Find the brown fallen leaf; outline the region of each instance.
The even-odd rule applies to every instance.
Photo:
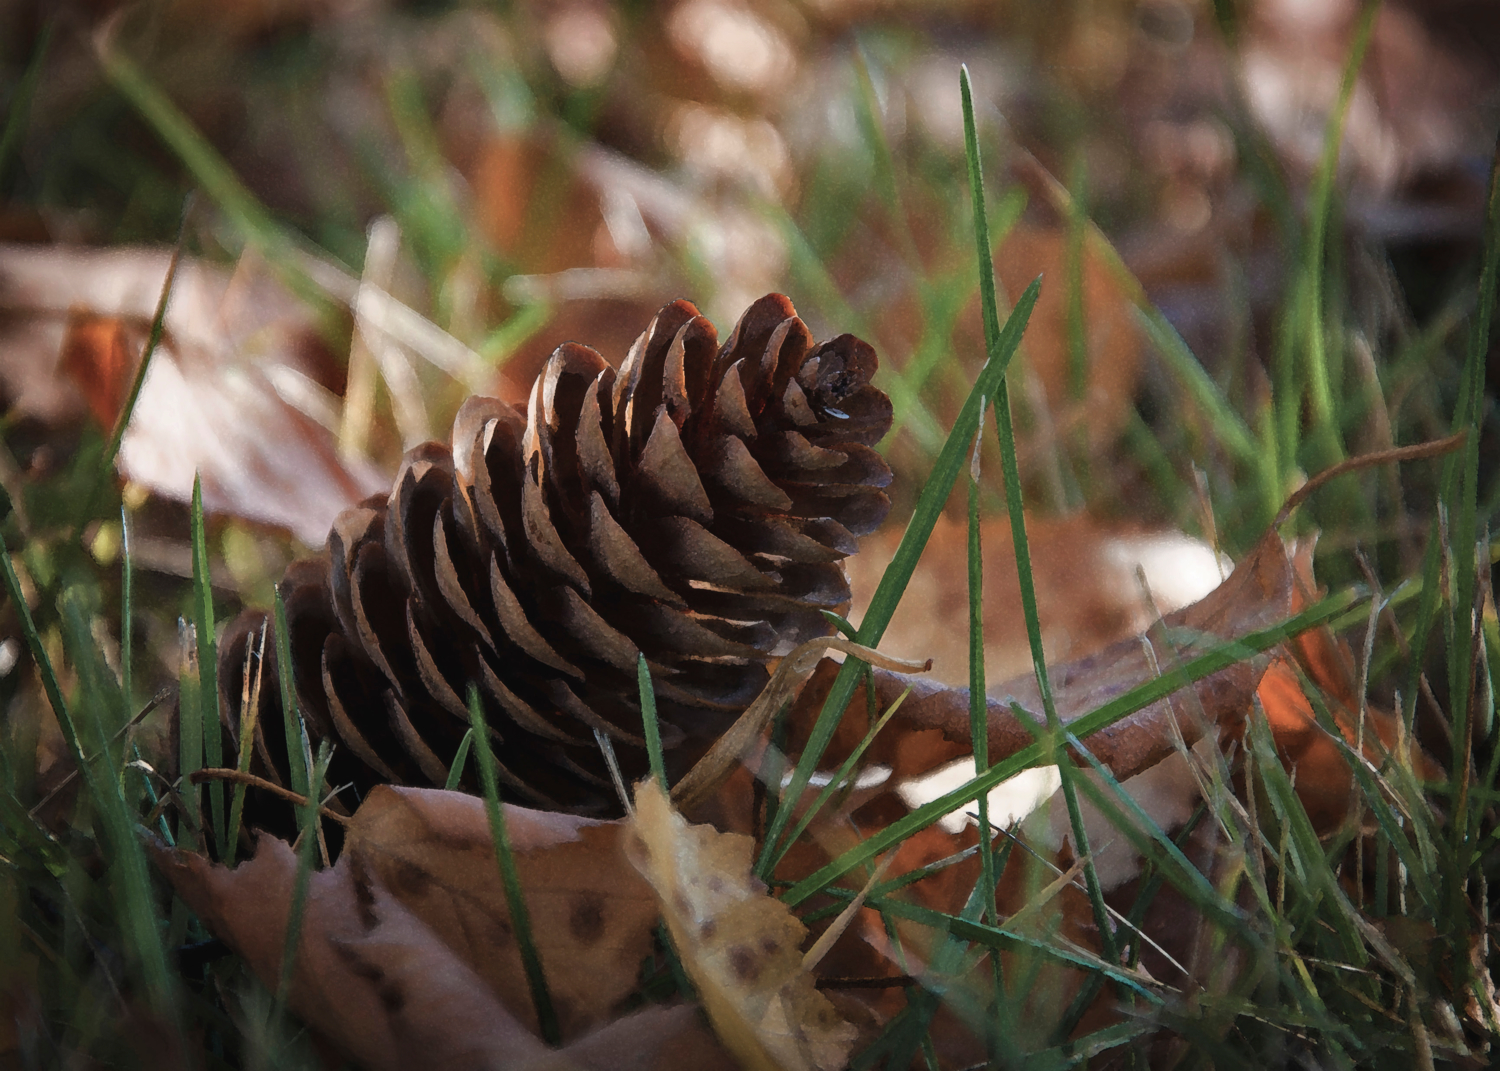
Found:
[[[337,513],[385,484],[369,462],[339,457],[330,428],[336,406],[336,372],[321,349],[310,314],[290,293],[247,264],[234,274],[191,258],[180,265],[169,301],[163,334],[120,448],[118,466],[123,476],[173,500],[189,501],[195,473],[202,473],[205,509],[286,528],[308,545],[319,545]],[[90,414],[106,431],[114,426],[136,371],[171,258],[157,249],[95,250],[0,245],[0,392],[19,413],[53,424]]]
[[[756,1071],[835,1071],[846,1063],[856,1032],[815,987],[800,950],[807,929],[783,903],[771,897],[752,873],[753,839],[685,822],[655,781],[644,781],[636,789],[636,812],[632,820],[634,861],[656,891],[675,946],[721,1040],[744,1067]]]
[[[663,1048],[630,1050],[631,1064],[591,1038],[578,1050],[549,1050],[531,1029],[535,1019],[506,909],[482,800],[456,793],[380,787],[372,791],[347,831],[345,850],[333,868],[312,874],[288,1003],[294,1012],[359,1064],[377,1068],[473,1066],[652,1067],[659,1052],[678,1044],[688,1054],[705,1052],[704,1038],[694,1035],[690,1020],[674,1020],[679,1035],[647,1034]],[[620,998],[635,989],[639,965],[650,950],[657,911],[655,896],[622,855],[619,825],[507,806],[507,823],[539,953],[568,1043],[596,1028],[631,1032],[612,1020]],[[297,859],[284,841],[263,835],[252,858],[232,871],[191,853],[157,849],[157,862],[189,907],[273,989],[279,980],[287,917]]]
[[[1086,746],[1121,781],[1154,765],[1176,749],[1171,726],[1175,724],[1188,745],[1199,739],[1206,724],[1231,732],[1243,721],[1267,661],[1262,657],[1236,663],[1090,736]],[[1224,582],[1202,600],[1161,618],[1165,628],[1193,633],[1216,642],[1267,628],[1288,616],[1292,602],[1292,570],[1284,543],[1273,528]],[[1065,726],[1135,686],[1155,677],[1178,656],[1155,639],[1153,635],[1119,642],[1085,658],[1049,667],[1056,711]],[[907,730],[935,730],[957,746],[970,740],[968,690],[877,668],[872,670],[878,709],[890,706],[908,687],[911,691],[895,717]],[[1029,746],[1035,737],[1010,709],[1013,701],[1044,725],[1043,707],[1033,674],[992,686],[988,703],[988,754],[994,763]],[[837,667],[825,661],[799,696],[790,725],[805,732],[826,698]],[[868,705],[861,688],[850,702],[826,761],[836,761],[861,739],[869,727]],[[867,753],[867,760],[898,768],[901,734],[882,734]]]
[[[619,1001],[634,991],[641,962],[650,952],[658,914],[655,896],[619,850],[617,824],[508,806],[507,827],[530,912],[533,932],[564,1038],[573,1038],[608,1018]],[[519,952],[513,939],[483,801],[463,793],[378,786],[366,797],[346,835],[345,856],[357,879],[382,885],[480,976],[506,1007],[533,1031],[536,1024]]]
[[[1423,779],[1435,780],[1443,776],[1440,768],[1416,741],[1406,738],[1398,716],[1367,702],[1361,705],[1356,664],[1348,644],[1324,626],[1307,632],[1287,643],[1288,653],[1272,661],[1257,690],[1276,744],[1286,766],[1296,774],[1296,790],[1314,826],[1322,834],[1332,833],[1348,816],[1357,793],[1346,753],[1320,724],[1302,684],[1302,673],[1317,687],[1345,741],[1378,767],[1388,754],[1406,753],[1400,757]],[[1312,543],[1302,543],[1293,558],[1296,582],[1293,591],[1293,610],[1303,609],[1322,593],[1312,574]]]

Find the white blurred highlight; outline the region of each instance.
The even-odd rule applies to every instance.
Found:
[[[1056,766],[1042,766],[1023,771],[1001,783],[988,793],[989,821],[993,827],[1004,828],[1023,820],[1051,797],[1061,784]],[[971,757],[958,760],[898,786],[897,793],[908,808],[914,810],[935,800],[974,779],[977,774],[975,762]],[[977,823],[977,806],[971,801],[941,819],[938,824],[946,832],[958,834],[968,823]]]
[[[548,20],[543,32],[544,43],[551,63],[561,77],[573,87],[582,88],[596,84],[608,74],[617,52],[617,40],[607,12],[598,8],[580,5],[564,8]]]
[[[667,23],[668,33],[674,45],[683,53],[699,57],[716,81],[728,89],[758,93],[766,92],[789,79],[794,66],[793,50],[781,31],[746,7],[717,0],[688,0],[673,11]]]
[[[1198,601],[1219,585],[1234,566],[1226,556],[1217,553],[1205,542],[1180,532],[1163,532],[1146,535],[1115,536],[1107,540],[1102,550],[1105,561],[1115,567],[1114,583],[1126,583],[1127,589],[1120,592],[1122,605],[1140,604],[1136,570],[1140,569],[1158,611],[1168,613]],[[1153,623],[1149,607],[1142,606],[1135,625],[1142,632]]]

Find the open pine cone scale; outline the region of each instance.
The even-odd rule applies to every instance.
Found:
[[[628,777],[646,768],[635,668],[642,652],[651,670],[670,767],[685,771],[757,695],[768,678],[767,661],[829,627],[820,610],[846,611],[850,593],[841,562],[886,517],[891,470],[872,448],[891,426],[891,403],[871,382],[879,362],[871,347],[848,334],[817,345],[787,299],[771,294],[749,308],[721,347],[714,327],[684,300],[665,306],[616,370],[589,347],[570,342],[556,350],[532,388],[526,412],[492,398],[472,397],[455,419],[452,447],[430,442],[408,452],[390,494],[345,511],[331,531],[326,555],[293,563],[283,580],[295,688],[311,736],[336,740],[343,754],[333,775],[362,789],[378,781],[442,784],[468,724],[467,694],[476,685],[487,709],[505,794],[537,806],[599,812],[617,807],[593,730],[610,735]],[[267,614],[250,611],[231,624],[220,648],[231,730],[261,658],[257,756],[284,755],[273,639],[260,640]],[[283,761],[265,771],[282,781]]]

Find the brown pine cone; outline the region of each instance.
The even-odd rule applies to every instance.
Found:
[[[472,397],[456,417],[451,448],[430,442],[408,452],[389,498],[369,500],[339,516],[323,557],[295,562],[283,578],[295,686],[310,735],[335,738],[346,758],[334,776],[364,786],[381,781],[442,784],[468,723],[466,694],[477,683],[493,733],[503,792],[517,801],[554,809],[601,811],[618,807],[593,730],[609,734],[628,777],[646,766],[636,679],[637,652],[644,652],[652,674],[669,767],[684,772],[755,697],[767,679],[766,661],[829,627],[820,610],[846,611],[851,593],[840,561],[886,517],[890,469],[872,448],[891,426],[891,403],[871,382],[878,363],[871,346],[848,334],[817,345],[785,296],[769,295],[750,307],[721,348],[713,325],[684,300],[665,306],[616,371],[593,349],[569,342],[555,351],[532,390],[526,414],[492,398]],[[251,611],[234,621],[222,642],[221,678],[235,725],[247,660],[266,615]],[[278,776],[284,768],[273,639],[265,640],[257,755]]]

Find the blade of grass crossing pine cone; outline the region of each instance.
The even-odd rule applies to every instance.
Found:
[[[679,808],[691,807],[702,801],[742,759],[782,709],[792,702],[805,680],[817,667],[825,651],[833,648],[856,660],[864,667],[877,666],[889,670],[926,671],[931,664],[894,659],[840,637],[824,636],[805,641],[782,657],[775,671],[758,696],[694,766],[671,790],[670,795]],[[838,776],[825,790],[803,816],[804,823],[812,817],[851,768],[856,758],[852,756]],[[654,707],[646,725],[656,725]]]
[[[1022,494],[1006,378],[1001,379],[992,398],[1000,450],[1007,509],[1012,533],[1022,607],[1034,670],[1072,831],[1074,855],[1085,861],[1085,879],[1106,960],[1117,961],[1116,946],[1073,784],[1074,769],[1061,753],[1062,736],[1042,649],[1040,626],[1026,530]],[[969,180],[973,205],[982,313],[987,347],[993,350],[999,343],[999,321],[993,265],[985,219],[983,178],[969,77],[966,67],[961,73],[961,90]],[[974,725],[983,727],[987,710],[983,688],[971,689]],[[976,742],[988,733],[976,728],[971,735]],[[981,835],[988,835],[988,821],[982,824]],[[986,806],[981,798],[982,814]]]
[[[557,1046],[561,1039],[559,1024],[533,935],[530,917],[506,830],[503,809],[498,796],[497,770],[477,686],[470,685],[468,699],[475,754],[481,780],[497,864],[499,869],[515,938],[522,962],[542,1038],[550,1045]]]
[[[190,519],[192,546],[193,584],[199,683],[198,711],[202,726],[203,762],[209,769],[223,766],[223,746],[220,726],[215,627],[202,501],[201,477],[195,475]],[[227,851],[224,784],[216,781],[208,786],[213,839],[219,858]]]
[[[278,675],[284,735],[291,786],[294,791],[304,796],[310,796],[309,769],[311,762],[310,744],[297,702],[291,673],[283,668]],[[275,589],[273,611],[274,615],[277,667],[288,667],[292,666],[289,629],[282,587],[279,583]]]
[[[637,662],[637,684],[649,765],[653,777],[665,793],[670,791],[666,775],[655,693],[645,655],[640,653]]]
[[[240,706],[241,716],[237,728],[239,737],[236,770],[241,774],[248,774],[258,726],[258,717],[260,706],[260,691],[262,687],[266,636],[267,629],[264,622],[259,630],[258,649],[255,655],[253,672],[245,674],[244,683],[246,693]],[[233,868],[236,855],[247,788],[246,781],[237,781],[233,787],[229,818],[226,863]],[[247,661],[251,647],[247,643]]]
[[[445,790],[452,791],[458,788],[469,756],[473,739],[473,730],[471,726],[461,739],[450,767],[445,786]]]
[[[916,563],[957,479],[978,426],[981,399],[993,393],[1016,350],[1039,291],[1039,279],[1029,286],[1015,307],[965,403],[922,490],[895,555],[876,588],[859,629],[857,641],[867,647],[876,647],[915,568]],[[812,730],[784,796],[794,800],[804,791],[835,730],[838,718],[854,692],[861,671],[858,661],[846,658]],[[762,877],[769,874],[790,845],[782,839],[792,812],[784,807],[767,833],[758,870]]]
[[[1305,630],[1323,624],[1348,608],[1356,595],[1343,591],[1278,624],[1218,645],[1142,683],[1068,724],[1068,728],[1080,741],[1188,685],[1268,649]],[[867,864],[872,858],[1023,770],[1047,761],[1051,751],[1035,742],[995,762],[986,773],[915,810],[871,836],[789,889],[783,898],[793,906],[818,893],[852,869]]]

